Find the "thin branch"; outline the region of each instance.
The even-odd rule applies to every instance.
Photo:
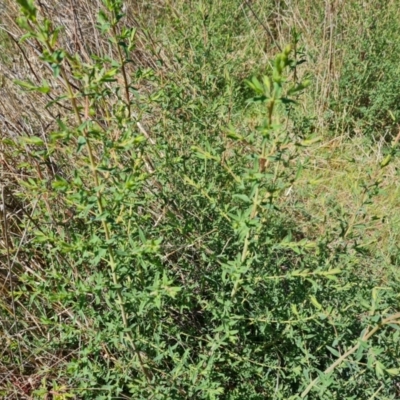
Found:
[[[249,0],[245,0],[244,4],[247,6],[253,15],[257,20],[259,23],[268,34],[272,41],[279,50],[281,53],[282,51],[282,49],[278,42],[275,39],[268,25],[263,22],[256,13],[252,7]]]

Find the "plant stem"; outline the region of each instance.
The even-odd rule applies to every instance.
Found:
[[[131,117],[131,106],[130,102],[129,85],[127,74],[125,66],[125,62],[122,54],[121,49],[118,43],[118,39],[115,25],[113,23],[112,27],[112,31],[114,36],[114,38],[117,44],[117,49],[120,62],[121,66],[121,70],[123,77],[124,82],[124,86],[126,101],[127,110],[129,120]]]

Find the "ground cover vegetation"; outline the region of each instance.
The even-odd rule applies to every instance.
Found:
[[[63,1],[4,0],[0,5],[0,177],[1,181],[0,288],[0,395],[6,399],[391,399],[400,398],[399,215],[399,172],[400,64],[400,12],[396,1],[289,0]]]

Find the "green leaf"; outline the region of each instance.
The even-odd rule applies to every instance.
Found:
[[[219,157],[215,156],[208,152],[204,150],[197,146],[193,146],[192,145],[191,150],[194,151],[196,156],[201,159],[212,159],[218,161],[220,161]]]
[[[80,153],[81,152],[83,147],[86,145],[87,141],[85,137],[83,136],[79,136],[77,142],[78,146],[77,149],[77,153]]]
[[[311,295],[309,297],[311,302],[318,310],[322,310],[323,307],[322,306],[317,300],[315,296]]]
[[[138,230],[139,234],[139,237],[142,243],[145,244],[146,244],[147,241],[143,231],[140,227]]]
[[[384,370],[389,374],[393,376],[399,376],[400,374],[400,368],[391,368]]]
[[[236,198],[237,198],[241,200],[246,203],[250,203],[252,202],[250,198],[246,195],[242,194],[235,194],[231,197]]]
[[[333,348],[329,346],[326,346],[327,349],[335,356],[339,358],[340,357],[340,353],[336,350]]]
[[[239,141],[243,141],[244,139],[244,137],[236,132],[235,128],[232,126],[230,126],[228,131],[227,132],[227,136],[232,139],[235,140]]]
[[[379,379],[380,378],[384,376],[385,367],[384,366],[381,362],[377,361],[375,365],[375,369],[376,375]]]
[[[98,25],[102,33],[106,32],[110,29],[111,25],[106,14],[103,10],[100,10],[97,16],[98,24],[100,25]]]
[[[20,138],[21,142],[25,144],[32,145],[42,146],[44,145],[44,141],[39,137],[35,136],[31,136],[29,137],[22,137]]]
[[[264,93],[264,88],[260,81],[255,77],[252,77],[251,81],[247,80],[244,82],[259,95],[263,95]]]
[[[56,79],[59,76],[61,69],[60,70],[60,65],[55,63],[51,64],[50,66],[53,72],[53,75]]]
[[[333,268],[333,269],[326,271],[320,271],[319,270],[318,275],[327,276],[341,274],[342,272],[343,271],[339,268]]]
[[[380,163],[380,167],[383,168],[387,166],[390,162],[392,158],[392,155],[390,154],[386,156],[384,160]]]
[[[321,136],[310,139],[306,140],[305,140],[299,143],[300,146],[307,147],[319,142],[322,140],[322,136]]]
[[[60,32],[62,28],[61,27],[57,27],[52,33],[49,40],[51,47],[53,47],[54,48],[57,42],[58,37]]]
[[[31,81],[27,81],[15,80],[13,82],[27,91],[34,91],[46,94],[50,92],[50,88],[48,82],[44,80],[42,83],[42,86],[38,86],[34,85]]]
[[[68,181],[67,181],[63,178],[58,176],[52,183],[52,187],[56,190],[63,191],[67,189],[68,189],[69,186]]]
[[[34,7],[34,2],[31,0],[16,0],[17,2],[21,7],[21,9],[24,15],[30,20],[34,22],[36,21],[36,14],[37,10],[35,6]]]

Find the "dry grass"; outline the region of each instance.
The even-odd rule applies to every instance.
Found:
[[[307,166],[292,192],[293,199],[303,204],[304,212],[312,220],[317,221],[311,226],[309,220],[303,222],[308,237],[323,237],[335,226],[340,229],[338,220],[351,221],[355,228],[351,232],[356,241],[360,239],[369,245],[363,249],[379,256],[385,264],[379,268],[375,265],[370,265],[370,269],[364,274],[378,274],[384,283],[391,272],[385,265],[390,265],[393,254],[400,239],[399,220],[400,205],[399,196],[400,187],[397,177],[400,164],[398,160],[392,163],[382,171],[379,165],[384,157],[382,153],[382,146],[376,145],[367,146],[364,137],[359,135],[352,138],[340,136],[322,143],[317,147],[311,150],[308,155],[312,162]],[[364,197],[364,185],[372,185],[375,181],[379,181],[380,191],[369,201]]]

